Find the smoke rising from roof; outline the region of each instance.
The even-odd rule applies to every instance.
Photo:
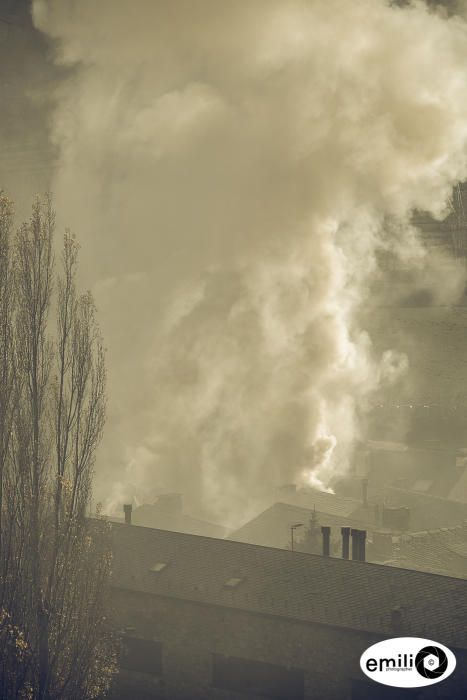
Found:
[[[35,0],[35,24],[52,39],[54,60],[70,68],[57,94],[51,134],[61,156],[53,188],[58,212],[82,239],[84,276],[95,293],[109,351],[111,406],[99,467],[97,495],[116,508],[132,489],[143,499],[162,488],[182,491],[200,505],[234,523],[276,484],[299,480],[328,487],[336,473],[346,468],[353,443],[362,437],[360,419],[374,391],[398,377],[407,364],[393,347],[378,357],[360,320],[360,308],[373,306],[374,280],[385,277],[378,260],[386,253],[400,257],[418,280],[430,271],[430,283],[443,301],[453,300],[463,281],[453,266],[448,282],[435,280],[440,268],[431,256],[430,261],[408,219],[415,208],[443,216],[453,184],[467,177],[467,86],[464,73],[467,56],[467,27],[460,17],[443,18],[418,1],[401,9],[381,0],[205,2]]]

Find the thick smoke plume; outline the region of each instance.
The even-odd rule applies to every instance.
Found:
[[[418,1],[403,7],[378,0],[253,0],[249,2],[121,0],[36,0],[34,7],[35,24],[50,37],[53,60],[69,68],[57,96],[51,136],[61,155],[54,186],[58,211],[82,239],[87,281],[95,291],[109,351],[111,408],[98,476],[98,495],[113,508],[133,492],[141,500],[162,489],[182,490],[193,503],[232,522],[242,517],[278,484],[297,480],[329,487],[335,475],[346,468],[356,440],[363,437],[360,420],[374,391],[400,374],[406,363],[394,347],[378,357],[359,319],[374,303],[375,280],[383,277],[378,260],[394,255],[423,276],[428,258],[408,220],[414,208],[443,217],[453,184],[467,177],[467,82],[467,27],[459,17],[440,14]],[[440,296],[449,302],[459,290],[460,278],[454,271],[447,286],[439,280]]]

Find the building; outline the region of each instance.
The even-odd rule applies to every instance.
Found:
[[[413,223],[421,232],[424,241],[428,248],[445,250],[458,258],[465,260],[467,253],[467,183],[459,183],[453,190],[449,215],[442,221],[437,221],[423,212],[416,213],[413,218]]]
[[[326,493],[310,487],[299,488],[288,486],[279,490],[278,495],[279,501],[304,508],[366,524],[370,528],[374,529],[382,526],[389,529],[418,531],[460,525],[467,517],[467,503],[439,496],[435,494],[401,488],[397,486],[375,483],[370,475],[370,479],[351,476],[336,486],[338,493]]]
[[[467,448],[437,445],[423,446],[409,446],[369,441],[366,445],[366,449],[357,451],[356,471],[367,478],[373,486],[391,486],[454,500],[467,501]],[[407,416],[407,423],[411,421],[411,416]],[[413,405],[409,410],[416,409]],[[427,411],[431,407],[426,406]]]
[[[229,539],[257,545],[290,549],[292,528],[294,533],[294,550],[317,554],[323,553],[322,526],[330,528],[330,554],[341,557],[342,547],[341,528],[359,529],[363,528],[367,529],[366,548],[366,559],[370,562],[459,577],[467,579],[467,522],[454,526],[416,532],[405,531],[396,528],[386,529],[354,519],[309,510],[301,507],[283,503],[276,503],[229,535]]]
[[[426,531],[395,534],[381,531],[373,533],[371,539],[368,543],[367,552],[368,560],[384,563],[390,565],[460,577],[467,580],[467,521],[461,525]]]
[[[302,551],[306,539],[312,547],[306,550],[315,553],[322,553],[322,545],[321,526],[330,526],[332,535],[331,550],[338,556],[341,548],[341,541],[340,528],[345,526],[353,528],[366,528],[367,524],[366,520],[359,520],[293,505],[286,503],[278,502],[268,508],[233,532],[229,533],[229,539],[246,543],[269,547],[284,548],[291,548],[292,528],[294,533],[294,549]]]
[[[226,537],[227,529],[221,525],[197,518],[184,512],[182,494],[176,493],[162,493],[151,503],[138,504],[135,508],[131,503],[124,507],[128,510],[128,517],[133,524],[142,526],[169,530],[177,532],[182,532],[210,537]],[[116,522],[123,521],[123,518],[110,518]]]
[[[269,698],[277,700],[374,700],[390,698],[444,698],[454,700],[464,699],[467,686],[467,582],[459,579],[367,563],[251,545],[228,540],[215,539],[115,523],[111,526],[114,558],[111,586],[111,604],[114,623],[124,632],[122,668],[113,691],[114,700],[161,698],[196,700],[215,698],[230,700]],[[378,685],[365,677],[358,666],[361,653],[375,642],[397,636],[415,636],[438,641],[452,649],[457,657],[457,668],[450,678],[417,694]]]
[[[363,519],[365,513],[368,513],[368,523],[373,516],[373,523],[382,525],[394,529],[398,529],[389,519],[392,511],[397,517],[397,511],[405,509],[407,520],[406,526],[401,528],[411,531],[417,531],[451,527],[461,524],[467,517],[467,503],[447,498],[431,493],[406,489],[391,485],[375,485],[371,478],[367,480],[353,479],[345,485],[345,493],[352,494],[353,499],[346,494],[346,498],[358,503],[358,495],[362,494],[359,506],[349,514],[351,518]],[[386,523],[384,519],[384,512],[386,512]],[[313,496],[308,500],[314,500]]]

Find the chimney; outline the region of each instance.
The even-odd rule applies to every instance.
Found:
[[[362,485],[362,502],[364,507],[368,507],[368,479],[364,478],[361,483]]]
[[[359,544],[358,537],[360,531],[356,529],[351,529],[350,534],[351,532],[352,542],[352,560],[357,560],[359,559],[358,552],[358,548]]]
[[[363,530],[353,529],[351,530],[352,540],[352,560],[361,561],[366,561],[366,554],[365,550],[366,544],[366,537],[367,533]]]
[[[330,554],[330,538],[331,528],[328,526],[322,526],[321,529],[323,537],[323,556],[329,556]]]
[[[359,534],[359,560],[364,562],[366,559],[366,539],[367,533],[365,530],[361,530]]]
[[[399,507],[383,506],[382,517],[382,524],[383,528],[391,530],[407,531],[409,529],[410,515],[410,510],[406,507]]]
[[[125,523],[129,525],[131,525],[132,517],[132,505],[130,504],[126,504],[122,507],[124,508],[125,519]]]
[[[350,534],[351,530],[350,527],[341,527],[342,541],[342,558],[349,560],[350,542]]]

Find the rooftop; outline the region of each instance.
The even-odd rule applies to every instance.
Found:
[[[467,579],[467,525],[456,526],[429,531],[413,532],[392,537],[392,552],[391,565],[463,577]]]
[[[290,541],[290,528],[292,524],[300,522],[307,527],[314,512],[318,525],[330,526],[340,533],[340,527],[345,526],[357,528],[367,528],[367,521],[347,517],[311,509],[287,503],[278,502],[268,508],[229,535],[229,539],[269,547],[287,547]],[[299,530],[294,537],[298,543],[302,538],[303,533]]]
[[[391,623],[394,609],[401,611],[401,625],[396,634],[433,638],[456,647],[467,648],[467,581],[393,567],[321,556],[136,526],[112,523],[113,557],[112,585],[117,588],[287,618],[307,623],[318,623],[384,635],[395,634]],[[151,569],[161,561],[168,565],[155,574]],[[238,585],[228,584],[235,579],[241,579]]]

